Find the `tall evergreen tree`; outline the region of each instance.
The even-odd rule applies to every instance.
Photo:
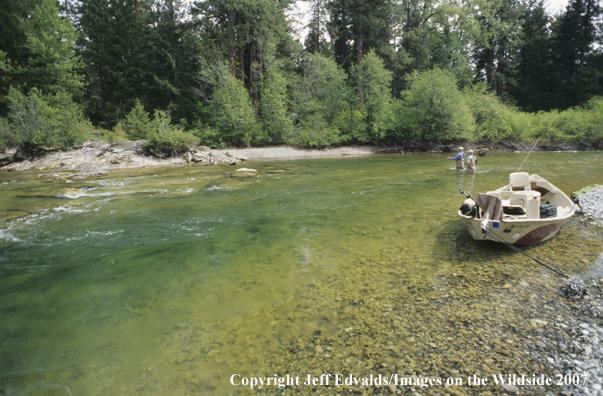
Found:
[[[513,91],[514,99],[522,109],[529,111],[549,110],[552,105],[551,101],[554,90],[555,79],[553,66],[550,25],[551,19],[546,12],[543,0],[528,2],[523,19],[524,23],[521,27],[521,43],[517,69],[518,73],[518,82]]]
[[[580,104],[587,99],[584,90],[586,86],[597,82],[588,80],[591,57],[596,55],[593,48],[597,38],[597,24],[600,20],[602,10],[597,0],[571,0],[565,11],[557,20],[553,28],[553,49],[556,67],[555,108],[563,109]]]
[[[82,84],[79,72],[82,66],[79,58],[74,52],[76,34],[69,19],[60,17],[55,0],[27,0],[19,2],[0,0],[0,70],[3,74],[0,78],[0,113],[5,113],[7,109],[6,99],[11,85],[25,93],[36,87],[39,93],[47,95],[63,91],[75,98],[81,94]]]
[[[194,88],[199,67],[200,41],[193,30],[193,24],[186,21],[186,11],[184,3],[180,0],[162,0],[156,2],[151,25],[151,51],[148,58],[149,70],[153,80],[144,98],[147,105],[153,108],[166,109],[170,106],[172,113],[172,118],[176,120],[185,119],[191,122],[196,104]]]
[[[80,15],[78,25],[82,35],[79,44],[82,56],[86,64],[86,78],[87,86],[85,98],[87,102],[89,116],[94,123],[110,127],[125,116],[134,104],[137,98],[143,98],[152,82],[149,77],[147,59],[150,52],[150,33],[149,24],[151,16],[151,0],[82,0],[78,11]]]
[[[80,48],[87,65],[86,78],[88,85],[86,96],[89,115],[95,123],[110,127],[125,116],[139,99],[148,110],[156,109],[165,110],[170,106],[172,118],[178,121],[183,118],[192,121],[196,101],[194,91],[200,44],[193,31],[193,24],[186,22],[185,4],[180,0],[82,0],[79,9],[79,27],[82,33]]]
[[[259,97],[259,83],[264,68],[265,48],[272,48],[282,57],[288,56],[292,49],[292,39],[289,33],[288,21],[285,13],[291,6],[294,0],[273,0],[237,1],[208,0],[195,3],[194,11],[200,18],[199,22],[201,26],[203,40],[218,51],[220,58],[227,59],[232,74],[243,82],[249,93],[253,103],[257,104]]]
[[[318,53],[325,55],[329,52],[329,44],[327,38],[327,26],[328,20],[326,4],[327,4],[327,0],[311,0],[312,3],[311,8],[311,18],[307,27],[308,31],[305,42],[305,46],[306,50],[313,54]]]
[[[374,49],[381,58],[392,59],[392,52],[390,42],[393,37],[392,25],[393,21],[393,2],[389,0],[331,0],[328,4],[330,19],[328,26],[329,33],[333,40],[336,62],[348,70],[352,64],[360,64],[365,54]]]
[[[475,43],[473,59],[476,66],[476,79],[486,81],[490,90],[500,97],[516,85],[515,66],[517,62],[519,41],[519,19],[522,14],[520,5],[517,0],[475,0],[475,16],[477,23],[477,28],[474,33],[475,37]]]

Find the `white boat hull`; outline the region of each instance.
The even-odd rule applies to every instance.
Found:
[[[463,214],[460,208],[458,214],[461,218],[469,235],[476,240],[488,240],[519,245],[527,245],[545,241],[555,236],[566,222],[575,214],[577,205],[560,190],[544,179],[537,175],[529,175],[529,185],[527,182],[524,190],[514,190],[510,184],[494,191],[486,192],[487,195],[499,198],[502,206],[500,217],[494,220],[484,221],[484,213],[478,208],[474,214]],[[554,217],[540,218],[540,203],[556,205],[557,213]],[[487,224],[488,233],[484,232],[482,228],[482,223]]]

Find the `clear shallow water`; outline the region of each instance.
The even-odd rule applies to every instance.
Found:
[[[497,245],[471,242],[456,217],[456,210],[463,200],[458,188],[474,194],[502,186],[523,160],[526,153],[490,153],[478,161],[478,174],[458,174],[444,155],[412,155],[248,163],[260,176],[247,178],[229,177],[232,167],[180,167],[112,173],[110,178],[64,184],[39,180],[36,174],[0,174],[0,297],[0,390],[12,395],[43,394],[223,394],[239,391],[227,382],[232,374],[264,375],[343,371],[376,373],[380,359],[399,369],[427,370],[434,359],[416,353],[411,357],[396,349],[423,351],[416,334],[433,333],[424,345],[450,346],[439,326],[447,321],[444,308],[465,301],[476,310],[476,302],[493,290],[459,283],[458,279],[478,272],[481,284],[496,286],[544,274]],[[568,193],[601,182],[602,153],[532,153],[522,170],[541,175]],[[597,271],[595,262],[601,251],[601,235],[574,222],[550,243],[528,248],[535,255],[568,264],[567,271]],[[393,325],[384,326],[383,314],[374,319],[367,311],[373,305],[386,313],[394,308]],[[534,298],[520,294],[509,297],[509,305],[525,305]],[[430,367],[434,374],[449,369],[447,362]],[[480,325],[484,331],[497,331],[497,322]],[[436,318],[427,320],[416,311],[429,312]],[[353,339],[354,329],[364,327]]]

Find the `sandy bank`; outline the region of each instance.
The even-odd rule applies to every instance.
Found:
[[[369,146],[353,146],[318,149],[305,149],[287,146],[276,146],[274,147],[244,148],[235,148],[218,150],[214,149],[213,152],[219,155],[224,154],[228,152],[237,157],[244,157],[250,160],[273,159],[298,158],[352,156],[368,155],[373,154],[396,152],[396,150],[387,147]],[[397,150],[399,152],[402,150]]]

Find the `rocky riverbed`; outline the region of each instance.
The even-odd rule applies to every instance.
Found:
[[[585,215],[584,221],[595,221],[599,222],[603,221],[603,186],[594,186],[594,188],[580,195],[580,205],[586,216]]]
[[[449,257],[447,266],[435,266],[432,272],[413,272],[405,263],[421,254],[405,247],[393,248],[360,258],[326,279],[317,279],[306,285],[302,293],[282,302],[290,312],[282,317],[267,312],[249,312],[243,317],[226,317],[211,327],[201,328],[194,323],[181,323],[166,335],[168,342],[176,345],[189,340],[199,340],[196,349],[175,351],[170,358],[175,367],[181,368],[182,380],[201,393],[224,391],[232,394],[325,395],[532,395],[603,396],[603,321],[603,262],[601,229],[594,221],[602,217],[594,212],[601,209],[603,201],[589,198],[603,193],[599,187],[583,199],[586,215],[577,216],[562,230],[563,237],[554,238],[544,246],[524,248],[555,258],[555,266],[570,275],[580,275],[588,284],[590,296],[574,302],[561,295],[564,279],[534,264],[523,256],[508,252],[503,246],[491,245],[479,251],[479,259],[467,256],[473,241],[463,236],[443,235],[439,248]],[[232,373],[240,373],[241,377],[299,376],[301,380],[326,374],[340,374],[345,378],[391,378],[393,374],[407,385],[365,385],[352,383],[341,386],[321,386],[293,385],[283,389],[272,387],[257,388],[225,386]],[[204,377],[196,368],[199,361],[218,367],[228,367],[222,374]],[[468,378],[474,375],[488,381],[479,385],[468,385]],[[550,379],[548,384],[521,382],[522,375],[530,379]],[[263,328],[263,336],[251,338],[248,328]],[[346,230],[351,235],[366,232],[360,228],[352,227]],[[422,268],[433,265],[428,258],[420,261]],[[501,374],[507,383],[500,383]]]
[[[47,153],[27,152],[16,150],[5,152],[0,155],[0,171],[26,171],[30,170],[61,171],[39,175],[46,178],[79,180],[89,177],[97,177],[106,176],[109,170],[152,167],[198,163],[202,165],[235,165],[247,159],[241,156],[236,156],[227,151],[216,152],[204,146],[189,147],[185,152],[172,153],[144,147],[145,141],[140,141],[111,143],[88,141],[75,146],[69,150],[58,150]]]

